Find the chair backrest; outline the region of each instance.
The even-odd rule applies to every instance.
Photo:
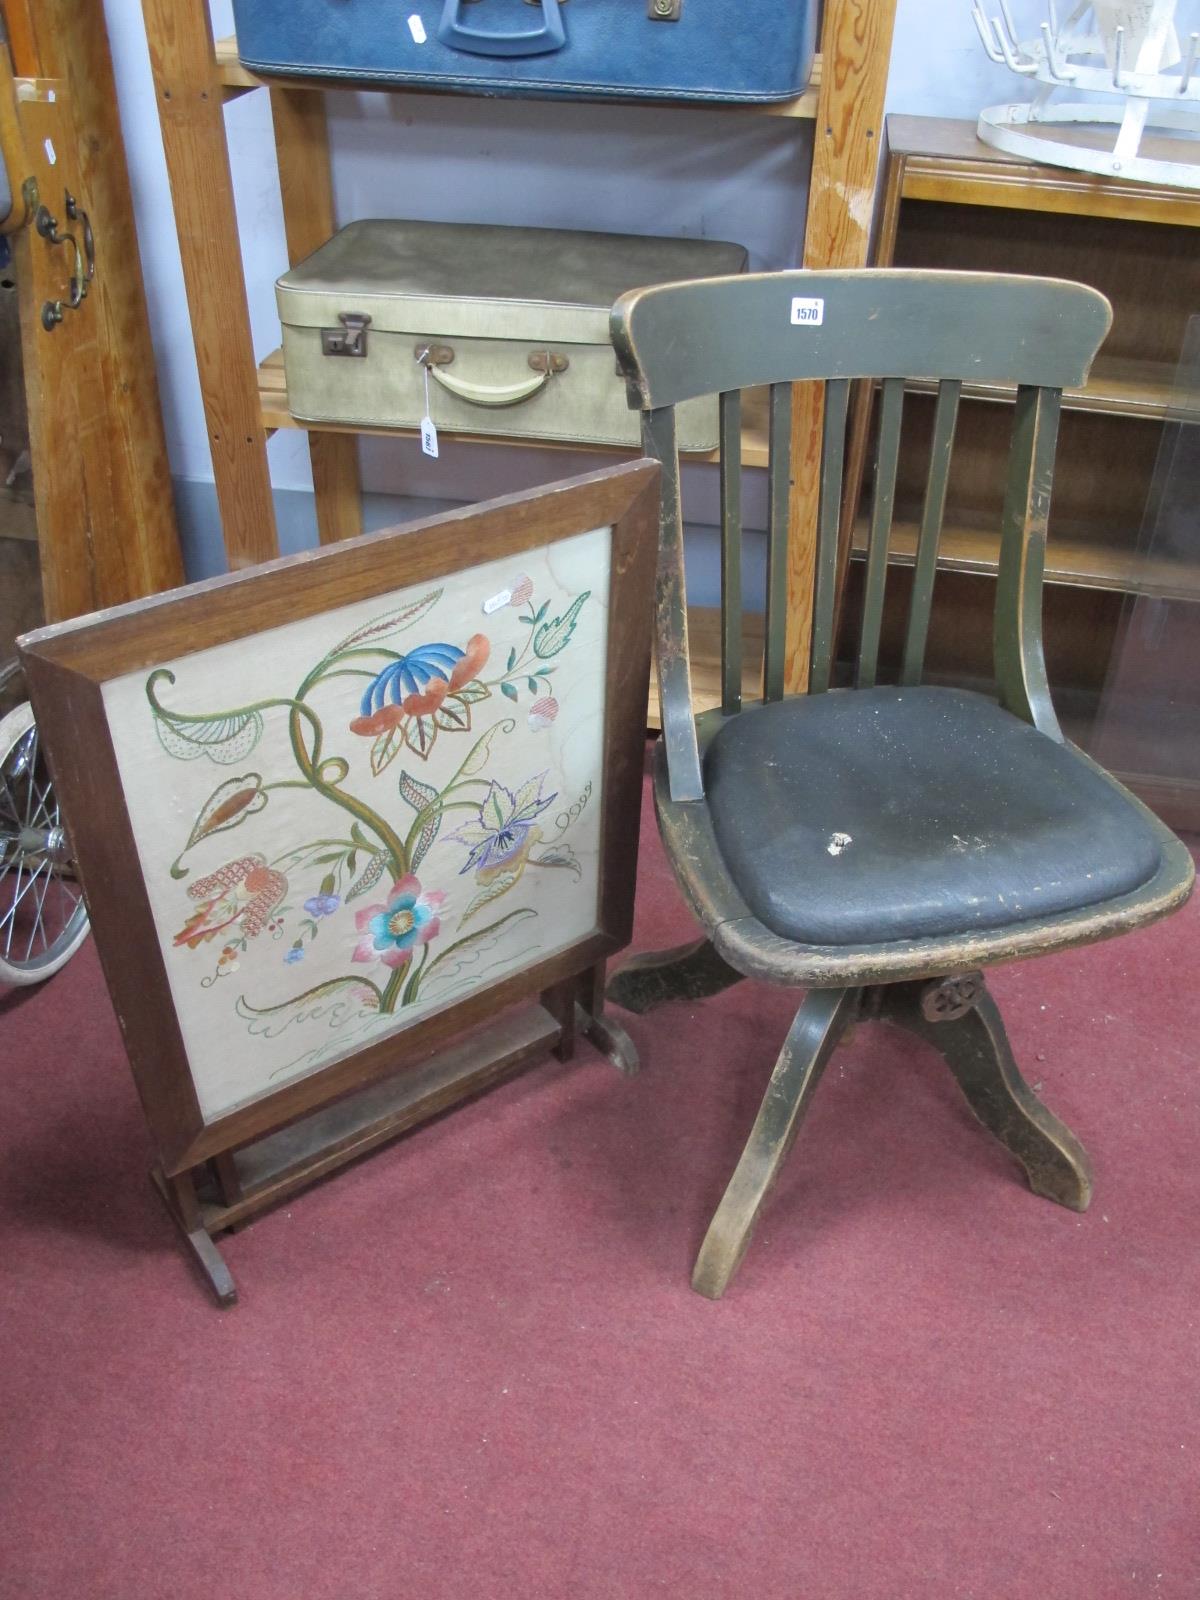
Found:
[[[1041,590],[1049,499],[1062,388],[1082,385],[1112,319],[1106,297],[1078,283],[1016,275],[872,269],[745,275],[636,290],[622,297],[612,309],[611,333],[634,407],[642,410],[644,449],[663,463],[656,635],[661,711],[673,799],[700,799],[703,787],[691,694],[675,405],[701,395],[720,395],[722,639],[722,709],[729,715],[741,708],[741,390],[770,385],[766,609],[763,699],[784,696],[792,383],[818,380],[824,393],[809,692],[825,692],[831,681],[846,424],[851,381],[881,381],[876,474],[855,685],[866,688],[876,681],[905,387],[913,380],[937,383],[930,458],[900,682],[920,682],[959,400],[964,383],[1016,385],[1016,402],[1000,540],[994,635],[995,673],[1002,703],[1052,736],[1061,738],[1048,693],[1041,641]]]

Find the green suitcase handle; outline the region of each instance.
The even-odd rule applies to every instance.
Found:
[[[415,357],[447,392],[470,404],[494,408],[516,405],[532,397],[546,387],[552,377],[566,370],[569,364],[567,357],[548,351],[534,351],[527,360],[533,375],[510,384],[483,384],[452,375],[444,369],[454,360],[454,351],[448,346],[419,346]]]

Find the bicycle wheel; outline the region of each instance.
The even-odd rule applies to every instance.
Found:
[[[0,981],[21,986],[40,982],[61,968],[80,946],[88,932],[88,916],[72,860],[31,707],[24,703],[0,721]]]

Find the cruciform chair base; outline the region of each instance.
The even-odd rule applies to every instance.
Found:
[[[744,975],[721,957],[706,936],[694,941],[662,951],[652,951],[636,955],[624,963],[608,983],[606,998],[624,1009],[637,1014],[643,1014],[672,1000],[708,998],[742,980]]]
[[[859,1020],[889,1021],[927,1040],[943,1055],[977,1119],[1021,1162],[1033,1192],[1082,1212],[1091,1200],[1092,1184],[1089,1158],[1072,1133],[1038,1100],[1016,1067],[998,1009],[979,973],[962,977],[870,987],[810,990],[788,1033],[745,1148],[701,1246],[692,1277],[692,1288],[713,1300],[722,1296],[745,1253],[762,1207],[790,1149],[825,1065],[849,1026]]]

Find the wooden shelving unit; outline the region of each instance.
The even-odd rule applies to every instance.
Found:
[[[310,444],[319,535],[323,542],[353,536],[363,528],[356,435],[369,430],[303,424],[291,417],[279,351],[257,366],[253,358],[222,107],[229,101],[258,90],[270,94],[289,258],[297,263],[330,237],[335,226],[325,107],[326,90],[350,87],[346,82],[259,76],[241,65],[233,37],[214,40],[206,0],[142,0],[228,558],[233,569],[270,559],[278,549],[265,446],[279,428],[304,428]],[[703,107],[730,120],[759,116],[817,124],[803,262],[810,267],[865,265],[880,161],[883,98],[896,0],[824,0],[820,53],[808,89],[795,100],[777,105]],[[789,505],[793,569],[800,597],[812,558],[816,521],[816,480],[796,470]],[[765,396],[747,403],[742,463],[753,470],[766,465]],[[716,639],[701,621],[697,628],[697,683],[716,682]],[[804,601],[788,623],[797,662],[807,661],[808,610]],[[454,439],[519,449],[523,441],[455,434]],[[654,102],[668,116],[674,102]],[[396,437],[412,436],[401,430],[378,430]],[[808,441],[799,421],[795,437]]]
[[[1185,603],[1200,600],[1200,559],[1171,559],[1141,547],[1140,534],[1188,318],[1199,310],[1200,193],[1100,178],[1014,158],[978,141],[973,124],[941,119],[888,118],[888,157],[876,265],[1038,273],[1089,282],[1106,293],[1114,307],[1114,325],[1085,387],[1065,393],[1046,553],[1046,652],[1055,696],[1067,707],[1073,736],[1087,747],[1131,595]],[[932,678],[974,686],[986,681],[1002,499],[1012,391],[999,386],[966,384],[954,448],[931,631],[928,664]],[[932,422],[932,385],[913,384],[906,396],[896,519],[889,542],[889,565],[897,569],[884,630],[898,640],[914,557]],[[853,414],[843,537],[849,558],[849,594],[856,595],[868,542],[870,394],[864,385]],[[1129,781],[1178,826],[1200,827],[1200,792],[1186,796],[1143,763]]]
[[[1173,365],[1161,361],[1102,355],[1096,363],[1085,387],[1063,390],[1063,409],[1071,411],[1162,418],[1171,401]],[[967,383],[962,387],[965,399],[1010,402],[1016,397],[1013,386]],[[934,385],[918,381],[906,386],[913,392],[933,392]]]

